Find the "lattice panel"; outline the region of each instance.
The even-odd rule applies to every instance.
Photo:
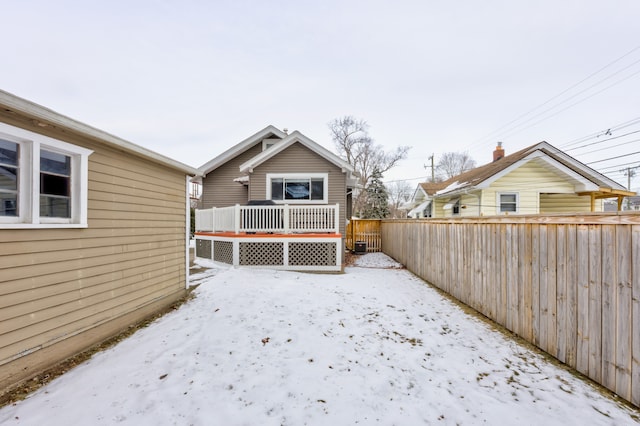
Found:
[[[214,256],[213,260],[219,262],[229,264],[233,264],[233,243],[226,241],[215,241],[214,246]]]
[[[211,251],[212,241],[208,240],[200,239],[196,239],[195,252],[196,257],[202,258],[211,259]]]
[[[283,257],[283,243],[277,242],[270,242],[266,243],[256,242],[241,242],[239,247],[240,253],[240,265],[275,265],[279,266],[284,264]]]
[[[295,242],[289,244],[289,265],[294,266],[336,266],[337,248],[335,243],[308,242],[308,243]]]

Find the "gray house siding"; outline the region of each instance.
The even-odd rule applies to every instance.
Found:
[[[239,166],[262,152],[262,142],[259,142],[251,148],[212,171],[203,178],[201,204],[200,208],[206,209],[213,207],[225,207],[237,204],[246,204],[248,200],[248,191],[246,186],[233,180],[240,177]]]
[[[328,173],[328,204],[333,205],[340,203],[340,231],[344,236],[346,219],[346,175],[335,165],[306,147],[300,143],[295,143],[256,168],[251,176],[249,190],[249,199],[265,199],[267,187],[266,175],[270,173]]]

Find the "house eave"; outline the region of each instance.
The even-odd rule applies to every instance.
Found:
[[[224,164],[231,159],[235,157],[248,149],[271,134],[276,136],[281,139],[287,138],[287,134],[272,125],[270,125],[250,136],[237,144],[228,149],[221,154],[212,159],[203,165],[199,167],[200,172],[204,175],[209,173]]]
[[[197,169],[113,135],[63,115],[33,102],[24,99],[4,91],[0,90],[0,107],[10,114],[17,114],[30,119],[32,124],[43,129],[50,128],[56,128],[71,131],[81,136],[136,156],[141,157],[191,176],[200,176],[201,172]]]
[[[622,190],[610,188],[598,188],[595,190],[587,191],[583,191],[577,192],[577,195],[582,196],[593,196],[597,199],[611,198],[624,197],[629,197],[637,195],[637,193],[633,191]]]
[[[345,174],[355,174],[353,167],[349,164],[298,131],[294,131],[275,146],[261,153],[249,160],[239,166],[240,172],[252,172],[254,168],[275,156],[293,144],[299,142],[309,149],[340,168]]]

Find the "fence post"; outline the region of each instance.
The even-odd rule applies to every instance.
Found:
[[[239,204],[236,204],[234,210],[234,228],[235,234],[239,234],[240,230],[241,217],[240,212],[241,212]]]
[[[339,203],[336,203],[335,207],[334,226],[334,233],[337,234],[340,232],[340,226],[339,222],[340,218]]]
[[[290,225],[289,221],[290,209],[288,204],[283,205],[283,232],[286,234],[290,233]]]

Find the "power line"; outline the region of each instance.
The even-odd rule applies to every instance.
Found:
[[[493,137],[505,128],[544,106],[568,92],[608,68],[617,63],[634,52],[640,49],[640,46],[636,46],[628,52],[612,61],[566,89],[557,94],[523,114],[520,115],[506,124],[477,140],[472,145],[486,141],[489,137]],[[637,61],[621,70],[612,74],[599,82],[598,84],[637,63]]]
[[[617,156],[599,160],[587,163],[586,162],[587,165],[594,164],[610,160],[615,159],[622,158],[637,154],[640,154],[640,151],[636,151],[636,152],[625,154]]]
[[[640,160],[635,161],[626,163],[619,164],[612,166],[608,166],[604,168],[600,169],[602,174],[602,171],[605,171],[613,169],[618,169],[621,167],[628,166],[633,164],[637,164],[640,165]]]
[[[640,133],[640,130],[636,130],[638,131],[629,132],[622,135],[617,136],[601,140],[583,145],[563,150],[566,152],[594,145],[617,139],[633,134]],[[619,145],[615,145],[613,146],[617,146]]]
[[[535,122],[521,129],[517,129],[518,126],[515,126],[512,133],[508,133],[502,136],[504,137],[509,137],[514,135],[520,132],[530,128],[540,123],[558,115],[563,112],[609,89],[612,87],[617,85],[640,73],[640,70],[630,75],[607,86],[602,89],[571,104],[562,109]],[[532,119],[545,113],[555,108],[565,102],[563,102],[531,118]],[[531,120],[528,120],[521,124],[523,124]],[[568,100],[572,98],[566,99]]]
[[[586,136],[581,137],[559,145],[561,147],[565,149],[570,146],[590,140],[605,135],[609,135],[616,131],[629,127],[635,124],[640,123],[640,117],[636,117],[636,118],[620,124],[610,127],[605,130],[599,131]]]
[[[610,149],[621,146],[640,141],[640,139],[634,139],[634,140],[623,142],[615,145],[611,145],[606,147],[601,148],[586,152],[579,154],[581,155],[585,155],[605,150]]]

